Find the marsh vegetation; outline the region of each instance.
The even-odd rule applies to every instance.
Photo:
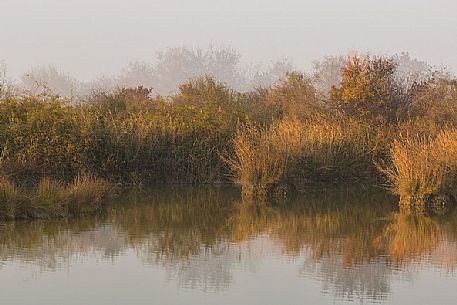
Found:
[[[22,191],[15,185],[26,185],[36,189],[38,206],[43,192],[51,193],[44,201],[57,202],[63,187],[79,176],[92,176],[103,181],[140,186],[161,183],[182,183],[193,184],[234,182],[240,186],[245,197],[263,200],[269,196],[284,197],[291,193],[306,192],[313,183],[334,184],[353,183],[377,185],[387,187],[400,197],[403,206],[443,205],[455,201],[455,185],[457,181],[457,81],[451,75],[406,57],[361,56],[329,57],[316,64],[314,74],[289,73],[274,85],[236,90],[210,76],[198,77],[182,83],[177,92],[166,96],[154,95],[150,89],[139,87],[96,92],[76,100],[45,92],[36,95],[24,94],[4,94],[0,103],[0,172],[2,177],[2,194],[1,213],[8,217],[12,212],[11,203]],[[416,69],[404,70],[405,61]],[[77,198],[79,208],[85,210]]]

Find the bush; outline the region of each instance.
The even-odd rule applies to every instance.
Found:
[[[398,111],[402,105],[401,93],[398,87],[394,76],[397,66],[393,59],[378,57],[359,57],[355,56],[350,58],[347,64],[342,70],[342,80],[339,87],[332,87],[330,99],[333,104],[346,115],[366,119],[374,119],[382,121],[395,121]]]

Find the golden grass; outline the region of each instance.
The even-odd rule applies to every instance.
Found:
[[[436,137],[403,137],[394,141],[390,153],[390,158],[391,164],[387,166],[380,166],[380,170],[386,175],[390,182],[392,191],[401,197],[401,202],[407,205],[412,204],[421,206],[425,204],[427,200],[435,196],[441,195],[448,196],[455,196],[457,183],[457,130],[453,129],[442,130]]]
[[[112,188],[112,184],[107,181],[90,177],[78,178],[72,183],[67,185],[59,181],[53,180],[49,178],[42,178],[35,188],[18,188],[11,182],[4,178],[0,178],[0,219],[41,218],[61,217],[92,213],[103,210],[104,204],[104,200]]]
[[[251,125],[244,125],[239,128],[234,139],[234,146],[235,156],[227,160],[234,174],[234,181],[242,187],[243,194],[249,197],[265,198],[272,187],[282,184],[292,184],[294,188],[301,189],[303,185],[311,181],[325,181],[337,179],[346,179],[363,178],[369,176],[373,173],[373,159],[378,152],[382,139],[376,135],[373,135],[365,125],[350,121],[340,122],[330,122],[324,119],[316,119],[305,121],[292,118],[274,122],[270,127],[259,127]]]
[[[74,182],[67,186],[67,193],[66,204],[68,205],[69,213],[73,215],[78,214],[85,214],[100,211],[103,207],[103,201],[112,189],[112,184],[105,180],[93,177],[84,177],[78,176],[74,181]]]

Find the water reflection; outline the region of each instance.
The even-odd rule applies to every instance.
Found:
[[[430,268],[452,273],[457,265],[457,213],[453,211],[431,217],[397,212],[395,199],[380,191],[338,190],[312,192],[285,203],[275,203],[265,206],[241,204],[237,191],[230,188],[192,188],[176,187],[124,193],[113,209],[107,215],[79,219],[7,223],[0,224],[0,269],[12,263],[37,266],[40,272],[56,271],[71,268],[73,262],[83,263],[94,258],[115,263],[120,257],[133,255],[146,266],[160,266],[171,280],[175,280],[180,287],[209,291],[229,290],[235,280],[234,273],[238,270],[250,270],[254,274],[273,259],[282,259],[297,264],[297,277],[289,280],[311,279],[319,281],[323,293],[344,299],[386,300],[392,289],[392,281],[399,279],[413,282],[419,269]]]

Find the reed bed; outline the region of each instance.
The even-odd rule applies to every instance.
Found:
[[[288,119],[275,122],[268,127],[261,127],[249,125],[242,126],[235,135],[234,142],[235,156],[227,160],[235,176],[235,181],[242,187],[244,196],[251,197],[264,198],[277,187],[298,190],[303,190],[309,182],[334,182],[339,179],[345,180],[368,179],[375,174],[373,160],[379,152],[382,142],[382,137],[371,132],[365,125],[354,122],[330,122],[321,118],[310,121],[304,121],[296,119]]]
[[[41,218],[49,218],[73,216],[92,213],[105,209],[106,200],[111,193],[113,186],[110,182],[102,179],[90,177],[78,177],[76,180],[68,184],[48,178],[44,178],[34,187],[19,188],[3,177],[0,182],[0,218],[5,220],[14,219]]]
[[[404,88],[397,78],[395,60],[387,58],[364,56],[350,58],[341,72],[342,81],[327,92],[316,90],[312,77],[295,73],[290,74],[272,87],[256,89],[249,92],[237,92],[207,76],[184,83],[175,95],[150,97],[151,91],[142,87],[95,94],[77,103],[54,96],[11,96],[0,100],[0,176],[8,177],[10,182],[1,182],[2,194],[0,209],[4,215],[16,214],[29,204],[16,185],[37,185],[36,196],[44,215],[48,208],[59,214],[84,210],[98,210],[84,201],[92,202],[101,196],[82,181],[72,183],[94,195],[62,207],[62,196],[68,198],[69,184],[80,176],[91,176],[116,183],[138,186],[161,183],[201,184],[234,182],[241,186],[244,197],[264,199],[269,196],[284,197],[290,192],[303,191],[312,183],[340,184],[351,182],[374,184],[389,183],[391,189],[407,203],[434,201],[441,196],[453,200],[456,179],[457,157],[456,135],[457,121],[457,80],[447,76],[434,77]],[[11,201],[24,201],[21,205],[11,207]],[[106,186],[101,182],[97,187],[104,190]]]
[[[456,189],[457,183],[457,129],[447,129],[438,133],[436,137],[427,136],[417,137],[405,137],[395,140],[390,151],[390,164],[386,166],[381,166],[380,169],[389,179],[391,190],[400,196],[402,204],[407,206],[414,205],[419,207],[424,207],[428,205],[440,205],[445,204],[451,201],[455,201],[457,193]]]

